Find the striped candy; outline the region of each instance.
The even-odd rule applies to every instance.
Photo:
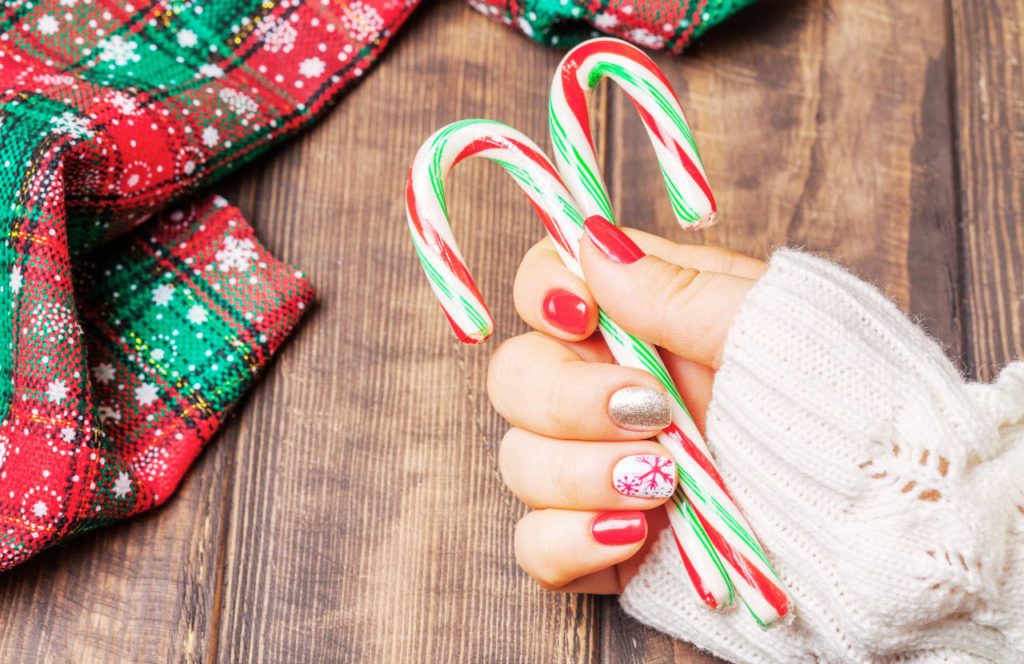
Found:
[[[598,38],[586,42],[573,49],[565,56],[552,82],[549,106],[549,120],[556,161],[566,186],[575,196],[585,216],[598,215],[613,221],[614,216],[594,150],[590,130],[588,102],[591,92],[604,77],[610,78],[621,86],[638,112],[654,147],[675,216],[683,228],[697,228],[714,223],[717,209],[697,148],[675,93],[661,70],[640,50],[625,42],[608,38]]]
[[[418,151],[409,174],[406,197],[408,219],[416,252],[447,317],[460,341],[475,344],[487,339],[493,332],[493,320],[467,268],[451,232],[446,204],[445,179],[455,164],[468,157],[488,157],[503,166],[527,194],[567,267],[582,278],[577,256],[585,216],[600,215],[613,220],[610,202],[599,172],[589,132],[588,93],[604,76],[611,77],[625,87],[642,117],[655,147],[676,216],[683,225],[693,228],[715,221],[715,204],[679,104],[663,75],[640,51],[618,40],[598,39],[579,46],[567,55],[552,88],[551,125],[559,166],[558,171],[530,139],[507,125],[485,120],[467,120],[451,124],[432,135]],[[676,401],[672,424],[657,438],[675,458],[679,471],[679,490],[666,507],[685,570],[702,600],[711,607],[729,606],[737,593],[758,623],[768,627],[789,611],[789,600],[764,553],[726,489],[709,452],[655,348],[626,332],[601,311],[598,326],[618,363],[647,370],[657,378]]]
[[[715,222],[716,208],[696,147],[675,93],[659,68],[641,50],[618,40],[603,38],[586,42],[567,53],[552,82],[549,111],[550,128],[560,174],[585,215],[600,215],[614,222],[614,214],[600,174],[589,128],[588,94],[606,76],[622,86],[639,113],[653,145],[676,218],[684,227],[695,228]],[[789,613],[789,599],[763,550],[724,485],[708,449],[655,349],[611,326],[605,336],[618,363],[645,369],[658,378],[675,400],[674,423],[657,438],[674,456],[679,470],[680,485],[669,512],[677,545],[687,572],[700,598],[712,608],[731,605],[736,591],[757,622],[766,627]]]

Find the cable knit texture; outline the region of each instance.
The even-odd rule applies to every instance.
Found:
[[[832,263],[798,251],[780,249],[748,297],[728,338],[707,419],[707,435],[726,481],[765,546],[795,601],[793,621],[762,632],[742,609],[714,613],[698,605],[666,531],[622,596],[624,608],[638,620],[735,662],[907,662],[1024,661],[1024,495],[1024,362],[1010,364],[993,385],[967,384],[937,344],[908,320],[884,294]]]

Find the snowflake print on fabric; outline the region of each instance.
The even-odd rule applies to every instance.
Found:
[[[142,59],[136,52],[138,44],[133,41],[125,40],[121,35],[114,35],[105,39],[101,39],[98,44],[100,50],[99,59],[105,62],[109,62],[116,66],[124,66],[130,63],[138,62]]]
[[[96,381],[102,384],[108,384],[116,377],[116,369],[109,363],[104,362],[97,365],[93,368],[93,376]]]
[[[298,33],[286,20],[272,18],[261,23],[256,33],[263,42],[263,48],[272,53],[282,53],[287,54],[293,50]]]
[[[58,32],[59,26],[58,21],[51,15],[44,15],[37,21],[37,29],[41,34],[49,36],[54,35]]]
[[[46,395],[48,400],[55,403],[62,403],[68,394],[69,390],[64,380],[54,380],[49,383],[46,390]]]
[[[312,57],[302,61],[299,66],[299,73],[306,78],[315,78],[320,76],[325,72],[326,65],[324,61],[317,57]]]
[[[206,322],[209,316],[208,312],[201,305],[193,305],[188,311],[187,316],[188,320],[194,324],[200,325]]]
[[[246,94],[237,90],[230,88],[224,88],[218,94],[219,98],[235,113],[243,118],[250,119],[255,116],[259,109],[257,102]]]
[[[215,256],[221,273],[233,270],[244,272],[248,270],[252,262],[258,258],[258,254],[255,250],[255,245],[251,239],[239,239],[230,235],[225,238],[224,248],[218,251]]]
[[[675,488],[675,464],[670,458],[653,455],[635,455],[624,458],[617,463],[613,470],[613,483],[617,491],[624,496],[647,498],[665,498],[671,496]]]
[[[151,298],[154,305],[166,307],[170,304],[174,291],[174,287],[168,284],[162,284],[153,290]]]
[[[123,499],[131,493],[131,481],[128,473],[120,470],[111,489],[113,495],[119,499]]]
[[[158,388],[151,383],[144,383],[136,387],[134,392],[136,400],[140,406],[145,407],[150,406],[158,400],[159,394]]]
[[[24,282],[22,269],[19,265],[12,268],[9,280],[9,286],[13,292],[18,293],[21,289]]]
[[[57,117],[50,118],[50,122],[53,126],[51,130],[55,133],[68,135],[75,139],[90,138],[94,136],[94,134],[89,127],[90,121],[88,118],[80,117],[66,110]]]
[[[207,127],[202,130],[202,142],[206,147],[211,148],[215,147],[219,141],[219,133],[217,129],[213,127]]]
[[[342,15],[341,22],[353,39],[363,42],[373,39],[384,28],[384,20],[374,7],[359,0],[355,0],[341,7]]]

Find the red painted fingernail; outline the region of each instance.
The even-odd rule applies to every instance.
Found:
[[[643,512],[634,511],[626,512],[609,512],[601,514],[594,519],[592,526],[592,535],[597,542],[606,545],[617,545],[634,544],[645,539],[647,532],[647,524]]]
[[[575,294],[563,289],[552,289],[546,294],[543,303],[543,314],[546,320],[556,327],[572,335],[581,335],[587,332],[589,315],[586,302]]]
[[[644,252],[619,228],[599,215],[588,217],[584,225],[586,234],[605,257],[617,263],[624,264],[630,264],[645,256]]]

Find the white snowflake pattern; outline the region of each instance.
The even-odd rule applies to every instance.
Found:
[[[127,472],[121,470],[118,474],[112,487],[112,493],[119,499],[123,498],[131,492],[131,485],[130,478]]]
[[[312,57],[303,60],[299,66],[299,73],[306,78],[315,78],[321,76],[325,69],[325,62],[317,57]]]
[[[152,293],[152,300],[156,306],[167,306],[171,300],[174,292],[174,287],[168,284],[162,284],[154,289]]]
[[[77,433],[75,429],[71,427],[65,427],[61,429],[61,439],[65,442],[69,443],[74,441],[77,436]]]
[[[215,64],[207,63],[200,66],[198,70],[199,75],[209,78],[220,78],[224,76],[224,72],[222,68]]]
[[[150,405],[156,401],[158,397],[158,390],[156,386],[150,383],[144,383],[135,388],[134,392],[136,400],[141,406],[145,407]]]
[[[97,409],[98,417],[101,422],[111,421],[121,421],[121,414],[119,409],[108,406],[99,406]]]
[[[16,293],[20,291],[24,282],[22,270],[20,266],[13,267],[10,275],[9,284],[12,291]]]
[[[375,8],[357,0],[342,7],[341,21],[345,29],[355,40],[364,42],[375,38],[384,27],[384,20]]]
[[[636,43],[647,48],[658,49],[664,47],[664,39],[660,36],[655,34],[644,28],[636,28],[629,31],[629,38]]]
[[[59,3],[61,6],[68,7],[72,7],[76,5],[77,0],[60,0]]]
[[[101,363],[92,368],[94,379],[101,384],[107,384],[115,378],[116,372],[114,367],[108,363]]]
[[[7,444],[8,440],[6,437],[0,437],[3,440],[0,440],[0,468],[2,468],[7,458],[8,452]]]
[[[599,13],[594,16],[593,21],[594,27],[600,30],[609,30],[614,28],[619,24],[619,20],[613,13]]]
[[[51,15],[47,14],[39,18],[37,22],[37,28],[40,33],[44,35],[53,35],[57,33],[59,28],[58,21]]]
[[[31,509],[32,513],[35,517],[40,518],[45,517],[48,513],[48,506],[41,500],[34,503]]]
[[[239,239],[229,235],[225,237],[225,246],[215,254],[221,272],[227,272],[233,269],[242,272],[247,271],[253,261],[257,260],[259,256],[255,249],[255,245],[253,241],[247,238]]]
[[[257,102],[246,94],[232,88],[225,88],[220,91],[218,95],[221,101],[225,103],[234,112],[238,115],[245,118],[250,119],[255,116],[259,109]]]
[[[49,401],[60,404],[67,396],[69,391],[65,381],[60,378],[49,383],[46,391],[46,395]]]
[[[108,38],[101,39],[98,44],[100,50],[99,59],[105,62],[112,62],[117,66],[123,66],[131,62],[139,62],[142,58],[135,52],[139,45],[133,41],[125,40],[121,35],[113,35]]]
[[[293,49],[297,36],[297,31],[287,21],[276,19],[269,19],[260,24],[256,34],[263,40],[263,48],[272,53],[288,53]]]
[[[211,148],[217,145],[219,141],[219,131],[213,127],[205,127],[202,132],[202,142],[206,147]]]
[[[137,114],[139,110],[135,99],[121,91],[113,91],[107,98],[108,102],[123,114],[128,115],[133,115]]]
[[[208,318],[208,313],[206,309],[198,305],[194,305],[187,311],[187,317],[190,322],[199,325],[205,323]]]
[[[179,46],[183,48],[190,48],[196,46],[198,42],[197,37],[193,30],[186,29],[179,31],[176,38]]]
[[[60,116],[50,117],[50,122],[53,126],[51,132],[57,133],[66,134],[76,139],[85,138],[90,138],[95,134],[89,129],[90,119],[78,116],[69,111],[65,111]]]
[[[48,86],[64,86],[74,84],[77,80],[75,77],[63,74],[43,73],[35,76],[34,78],[35,82]]]

